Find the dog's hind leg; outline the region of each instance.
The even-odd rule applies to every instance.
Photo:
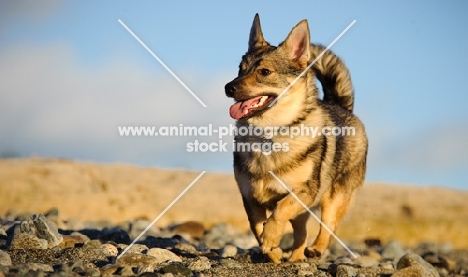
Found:
[[[326,225],[334,234],[338,224],[346,212],[349,206],[354,195],[354,193],[346,190],[338,190],[333,193],[330,191],[327,192],[322,199],[321,204],[321,217],[322,223]],[[329,231],[325,229],[325,227],[321,225],[320,228],[319,233],[312,246],[305,248],[305,255],[310,258],[320,258],[328,247],[330,241],[331,235]]]

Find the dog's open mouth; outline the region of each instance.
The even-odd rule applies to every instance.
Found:
[[[275,98],[274,96],[270,96],[264,95],[266,96],[259,96],[251,98],[246,100],[242,100],[237,102],[230,107],[230,116],[236,120],[241,118],[250,116],[256,112],[264,109],[268,107],[268,106]]]

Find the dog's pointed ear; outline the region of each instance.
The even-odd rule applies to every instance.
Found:
[[[302,67],[306,67],[308,62],[310,58],[310,33],[308,25],[307,20],[303,20],[297,24],[292,30],[286,39],[282,44],[281,47],[283,47],[291,60],[297,61]]]
[[[249,42],[249,46],[248,51],[250,52],[260,47],[265,46],[268,44],[264,39],[263,34],[261,29],[260,20],[258,13],[257,13],[254,18],[252,26],[250,32]]]

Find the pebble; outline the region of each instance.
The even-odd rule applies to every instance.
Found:
[[[109,264],[102,266],[100,269],[100,273],[103,275],[113,275],[120,267],[120,265],[118,264]]]
[[[173,251],[178,254],[183,255],[190,255],[194,256],[198,255],[198,251],[197,250],[193,245],[186,243],[179,243],[174,246]]]
[[[35,214],[30,217],[30,222],[32,221],[36,229],[35,233],[39,238],[44,239],[48,242],[48,248],[52,248],[59,245],[62,241],[62,236],[58,232],[57,225],[53,222],[46,219],[44,215],[40,214]]]
[[[126,253],[137,253],[139,254],[144,253],[149,249],[146,245],[142,244],[133,244],[127,251]],[[129,246],[125,246],[127,247],[122,248],[122,250],[127,248]]]
[[[128,238],[134,236],[142,227],[146,227],[148,222],[143,220],[129,221],[117,227],[106,221],[94,223],[90,222],[74,222],[75,226],[90,226],[91,229],[62,229],[61,234],[55,233],[54,217],[58,219],[58,211],[52,210],[48,216],[36,215],[26,215],[19,217],[23,221],[0,221],[0,277],[11,276],[98,276],[102,275],[127,276],[153,276],[157,277],[192,276],[204,277],[211,276],[267,276],[341,277],[388,276],[400,277],[405,276],[465,276],[468,272],[468,264],[460,260],[448,246],[433,244],[422,244],[415,249],[416,253],[409,253],[395,240],[382,247],[381,241],[353,242],[362,256],[352,260],[345,250],[332,248],[320,261],[306,261],[298,263],[284,263],[277,265],[266,263],[255,238],[251,233],[247,234],[228,224],[217,224],[210,230],[188,235],[180,230],[174,232],[168,228],[155,228],[153,235],[147,235],[127,251],[124,256],[116,260],[117,256],[131,243]],[[285,234],[280,245],[287,246],[291,244],[291,235]],[[183,227],[197,226],[196,224],[186,222],[170,228]],[[62,241],[58,246],[50,248],[60,235]],[[45,235],[38,231],[36,226],[45,231]],[[464,257],[468,257],[468,252],[460,252]],[[285,258],[291,252],[285,251]]]
[[[87,241],[85,238],[85,237],[78,235],[62,235],[63,240],[62,241],[60,245],[61,250],[62,249],[69,248],[73,248],[78,244],[83,244],[83,246],[85,242],[89,241],[89,237]]]
[[[354,263],[350,258],[346,257],[338,257],[340,258],[336,259],[334,263],[337,265],[344,264],[352,264]]]
[[[327,263],[329,262],[325,263],[321,263],[317,265],[317,268],[320,270],[324,271],[328,271],[329,266],[330,268],[331,263]]]
[[[336,277],[354,277],[357,275],[357,271],[354,267],[342,264],[341,264],[337,266]]]
[[[170,229],[172,230],[171,231],[176,234],[187,234],[191,236],[192,238],[199,239],[203,238],[203,237],[205,233],[205,228],[203,224],[199,222],[195,221],[189,221],[176,225]]]
[[[123,266],[119,271],[119,275],[124,276],[133,276],[136,274],[133,271],[132,266]]]
[[[242,265],[238,262],[236,260],[230,259],[221,259],[220,262],[220,264],[227,267],[228,268],[233,269],[238,268],[242,268]]]
[[[8,266],[12,265],[12,262],[10,257],[9,254],[1,250],[0,251],[0,265],[3,266]]]
[[[155,259],[155,263],[161,263],[167,261],[171,261],[182,262],[181,258],[172,252],[168,250],[159,248],[152,248],[148,250],[147,250],[146,254],[154,258]]]
[[[222,249],[221,253],[221,257],[226,258],[236,257],[235,256],[238,251],[236,246],[231,245],[227,245]]]
[[[86,242],[83,247],[86,248],[100,248],[102,244],[99,240],[90,240]]]
[[[17,264],[16,263],[15,268],[19,269],[20,272],[37,271],[49,272],[53,272],[54,270],[52,266],[47,264],[39,263],[28,263],[26,264]]]
[[[140,235],[148,226],[150,226],[151,222],[146,220],[136,220],[134,221],[129,223],[127,227],[128,228],[123,228],[125,226],[121,226],[125,231],[127,231],[131,238],[134,239]],[[153,226],[147,230],[143,235],[141,238],[143,239],[147,237],[148,236],[158,236],[160,233],[159,227]]]
[[[192,274],[191,270],[182,264],[178,262],[175,262],[165,266],[161,269],[162,274],[163,273],[171,273],[177,276],[181,275],[184,276],[191,276]]]
[[[254,235],[250,234],[246,234],[248,235],[237,236],[235,237],[231,240],[231,244],[237,246],[238,248],[245,249],[250,249],[258,246],[258,244],[257,240]]]
[[[196,261],[192,262],[188,265],[188,268],[193,271],[197,271],[198,272],[210,269],[211,268],[211,264],[208,258],[203,256],[201,256],[197,258]]]
[[[117,260],[116,262],[121,265],[131,266],[133,267],[140,266],[153,265],[159,263],[160,263],[160,259],[150,255],[141,254],[131,253],[130,254],[126,253]]]
[[[222,224],[217,224],[212,227],[209,231],[205,233],[203,240],[206,245],[211,248],[222,248],[227,244],[232,242],[236,237],[244,235],[238,229],[233,226],[224,223]]]
[[[58,229],[55,223],[46,220],[45,216],[41,214],[34,214],[26,220],[16,224],[14,226],[13,232],[8,236],[9,244],[9,249],[45,249],[52,248],[59,245],[63,241],[63,237],[58,233]]]
[[[48,244],[46,240],[45,239],[41,239],[36,236],[32,234],[20,233],[17,234],[15,233],[9,244],[8,249],[46,249],[48,248]],[[16,231],[16,226],[15,229]]]
[[[391,276],[394,277],[416,276],[433,277],[438,277],[440,276],[436,269],[431,265],[424,260],[423,258],[416,254],[411,252],[406,254],[398,261],[397,266],[397,271]]]
[[[379,264],[379,260],[369,256],[360,256],[354,260],[354,263],[362,267],[377,267]]]
[[[382,252],[381,254],[382,258],[387,259],[394,260],[392,261],[397,262],[402,256],[406,254],[406,252],[401,245],[401,244],[395,241],[390,241],[385,247]]]
[[[113,241],[111,242],[130,244],[131,242],[130,236],[129,236],[127,232],[126,232],[120,228],[116,227],[112,228],[104,228],[101,233],[98,239],[102,242]]]
[[[116,256],[118,255],[118,251],[117,247],[111,244],[102,244],[101,247],[106,255],[107,256]]]
[[[136,269],[136,273],[139,274],[146,273],[150,273],[154,272],[155,269],[154,266],[150,265],[144,265],[142,266],[138,266]]]

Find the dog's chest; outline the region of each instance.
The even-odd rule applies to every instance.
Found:
[[[260,203],[266,206],[270,209],[273,209],[276,205],[276,203],[288,194],[288,190],[285,187],[275,180],[260,180],[252,183],[253,194],[253,198],[257,200]]]

